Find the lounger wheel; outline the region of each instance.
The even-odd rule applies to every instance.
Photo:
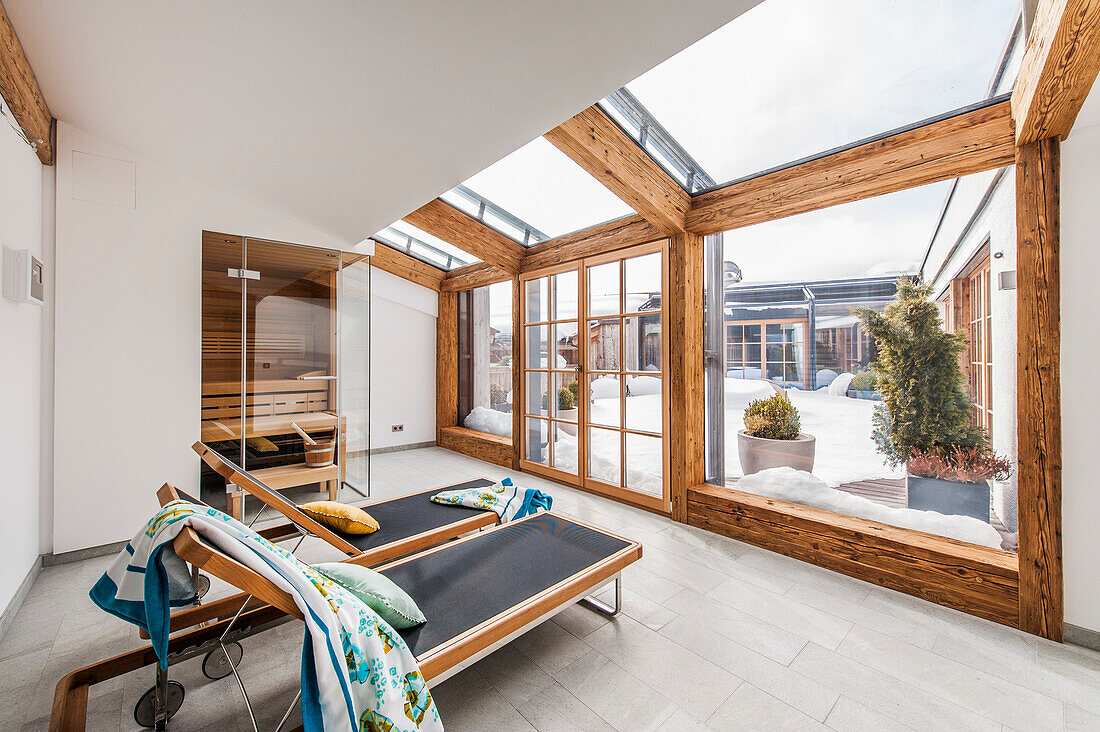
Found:
[[[211,579],[205,574],[199,574],[195,583],[195,588],[196,594],[199,599],[203,598],[208,592],[211,586]]]
[[[232,669],[238,666],[243,656],[243,648],[239,642],[233,641],[225,645],[225,653],[219,647],[205,654],[202,664],[202,672],[209,680],[218,680],[227,676],[232,673]],[[228,660],[232,659],[232,667]]]
[[[156,724],[156,716],[155,703],[156,687],[151,687],[141,697],[134,708],[134,718],[136,723],[143,728],[153,728]],[[167,692],[166,697],[168,720],[181,708],[185,695],[185,690],[183,685],[176,681],[171,680],[167,682]]]

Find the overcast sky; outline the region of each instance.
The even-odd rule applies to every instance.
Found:
[[[984,100],[1016,20],[1019,0],[768,0],[630,83],[629,88],[714,179],[722,183]],[[730,232],[726,236],[726,257],[741,266],[746,282],[825,279],[916,269],[925,250],[951,182],[945,182]],[[469,180],[468,185],[553,236],[631,213],[624,205],[541,138]],[[504,305],[494,307],[494,326],[510,317]]]

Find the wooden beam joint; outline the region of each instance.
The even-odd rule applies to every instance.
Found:
[[[686,214],[691,205],[691,197],[642,149],[596,106],[591,106],[543,136],[666,235],[684,231]]]

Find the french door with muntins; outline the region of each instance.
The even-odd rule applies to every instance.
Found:
[[[521,407],[524,411],[521,452],[521,468],[652,509],[668,511],[669,503],[666,474],[667,446],[664,438],[667,422],[667,350],[664,330],[663,295],[667,287],[667,244],[663,241],[522,275],[523,369]]]

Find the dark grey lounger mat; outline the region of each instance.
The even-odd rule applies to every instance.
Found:
[[[407,496],[361,507],[379,523],[380,529],[368,535],[354,535],[335,532],[359,550],[364,551],[460,521],[472,514],[486,514],[484,510],[460,506],[436,504],[430,501],[430,497],[443,490],[456,490],[493,485],[492,480],[478,479],[455,485],[438,488]]]
[[[419,655],[509,609],[627,547],[627,542],[550,514],[543,514],[534,518],[513,523],[385,570],[384,574],[410,594],[427,618],[426,624],[400,632],[415,655]]]

